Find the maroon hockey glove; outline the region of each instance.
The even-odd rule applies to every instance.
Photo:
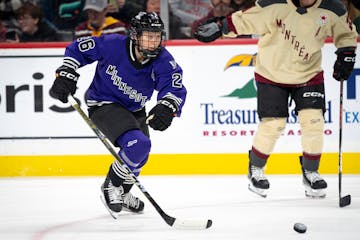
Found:
[[[151,128],[152,127],[155,130],[163,131],[167,129],[171,124],[173,119],[176,114],[177,110],[177,108],[173,101],[169,99],[163,99],[159,101],[158,102],[156,106],[151,109],[149,113],[149,117],[147,118],[147,122]]]
[[[59,100],[64,103],[67,103],[69,94],[74,95],[76,91],[76,84],[78,79],[80,75],[76,73],[74,69],[64,66],[60,66],[56,71],[56,78],[50,90],[50,96]]]
[[[347,47],[349,48],[343,48],[339,49],[336,51],[337,57],[337,59],[335,63],[333,68],[334,68],[333,76],[336,80],[340,81],[343,80],[347,80],[350,76],[353,70],[355,62],[356,55],[355,53],[355,49],[351,47]]]

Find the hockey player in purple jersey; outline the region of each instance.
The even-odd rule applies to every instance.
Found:
[[[165,35],[163,22],[156,13],[139,12],[132,20],[128,36],[114,34],[104,35],[100,37],[90,37],[79,39],[73,42],[66,48],[63,63],[56,71],[56,78],[50,90],[50,95],[63,102],[67,102],[68,94],[74,94],[76,90],[76,85],[79,75],[76,71],[79,67],[98,61],[94,78],[85,95],[90,119],[107,137],[114,145],[120,148],[119,155],[137,177],[147,161],[151,147],[148,125],[155,130],[164,131],[170,126],[174,117],[180,116],[185,100],[187,91],[182,82],[182,70],[171,55],[162,45]],[[110,167],[105,180],[101,188],[101,197],[106,207],[114,218],[118,218],[120,213],[123,209],[133,212],[142,212],[145,203],[130,193],[133,181],[116,159]],[[157,103],[146,116],[145,104],[153,94],[157,90]]]

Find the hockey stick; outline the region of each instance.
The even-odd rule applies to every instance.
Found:
[[[338,185],[339,191],[339,207],[344,207],[350,205],[351,201],[351,195],[347,195],[343,197],[341,196],[342,184],[342,131],[343,111],[343,84],[344,80],[342,78],[340,81],[340,98],[339,107],[340,105],[339,114],[339,149],[338,172],[338,181],[339,187]]]
[[[79,105],[72,95],[68,95],[68,100],[71,104],[74,109],[80,114],[83,119],[94,132],[113,156],[121,165],[126,170],[137,186],[155,208],[156,210],[168,225],[178,229],[206,229],[212,226],[212,220],[181,220],[170,216],[165,213],[140,182],[138,179],[123,161],[109,142],[109,141],[84,112]]]

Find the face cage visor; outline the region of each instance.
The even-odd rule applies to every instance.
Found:
[[[136,37],[136,39],[133,38],[136,46],[139,52],[141,53],[143,57],[148,58],[155,58],[158,56],[162,49],[165,45],[164,41],[166,37],[166,33],[162,30],[156,31],[153,30],[155,29],[149,29],[143,28],[141,31],[137,32]],[[140,39],[143,33],[144,32],[159,32],[161,33],[161,37],[160,42],[158,47],[153,50],[145,49],[142,48],[140,42],[139,38]]]

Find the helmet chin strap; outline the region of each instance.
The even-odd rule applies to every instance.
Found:
[[[145,50],[140,49],[140,47],[136,40],[132,41],[134,42],[136,59],[140,62],[144,62],[151,59],[152,57],[146,56],[148,55],[143,51]],[[154,59],[156,56],[153,57]]]
[[[138,59],[142,61],[149,59],[148,58],[145,53],[141,50],[139,45],[136,44],[136,50],[141,58],[142,59]]]
[[[154,50],[155,51],[145,50],[147,49],[142,49],[140,45],[139,40],[135,40],[134,43],[135,41],[135,47],[138,52],[143,58],[143,60],[155,58],[157,57],[160,51]]]

